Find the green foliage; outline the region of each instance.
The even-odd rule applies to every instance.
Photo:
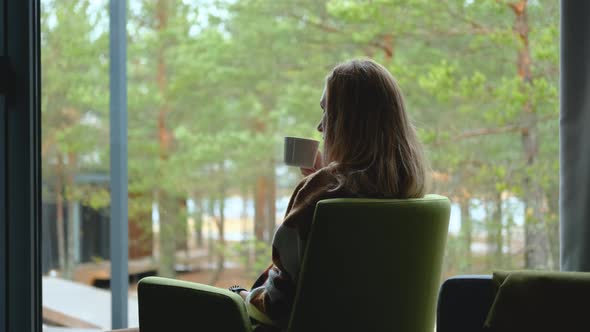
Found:
[[[282,136],[322,137],[314,130],[321,115],[319,103],[325,77],[334,65],[351,57],[369,56],[383,63],[402,85],[410,114],[425,145],[436,177],[433,189],[458,201],[475,199],[493,201],[499,195],[527,200],[531,178],[547,203],[533,208],[546,214],[547,237],[556,240],[558,177],[558,5],[547,1],[530,2],[527,8],[532,81],[526,82],[519,75],[517,59],[523,45],[514,32],[515,16],[510,7],[500,1],[428,0],[309,0],[287,1],[263,0],[173,1],[131,0],[128,25],[129,165],[130,215],[146,215],[160,192],[180,200],[194,194],[213,198],[254,186],[255,177],[273,172],[281,157]],[[52,177],[59,173],[55,162],[57,155],[77,155],[78,166],[67,168],[75,174],[108,170],[108,75],[105,2],[97,6],[86,0],[43,2],[43,108],[44,176]],[[108,204],[108,192],[89,186],[76,185],[68,199],[80,199],[97,208]],[[538,145],[534,163],[525,162],[522,127],[534,129]],[[451,238],[448,246],[454,260],[463,260],[461,239]],[[290,174],[277,182],[289,189],[293,187],[297,170],[289,170]],[[469,272],[473,265],[465,262],[450,265],[456,273]],[[170,147],[162,150],[161,122],[170,136]],[[269,256],[257,255],[254,271],[269,263]],[[502,222],[497,220],[481,224],[491,232]],[[169,209],[175,223],[183,220],[173,209]],[[523,111],[527,106],[533,111],[532,121]],[[512,212],[503,211],[505,221]],[[512,229],[504,223],[505,233]]]

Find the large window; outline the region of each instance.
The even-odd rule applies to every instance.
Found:
[[[281,164],[282,136],[320,137],[315,128],[322,112],[318,105],[326,74],[337,63],[353,57],[370,56],[388,67],[403,88],[408,108],[426,148],[432,169],[432,191],[450,197],[453,203],[443,278],[460,273],[488,273],[497,268],[558,269],[558,2],[552,1],[395,0],[371,1],[317,0],[279,1],[273,0],[130,0],[128,7],[128,112],[129,218],[130,324],[137,325],[135,280],[153,274],[227,287],[237,283],[247,287],[270,261],[270,243],[276,225],[280,223],[290,194],[301,175]],[[44,318],[47,325],[102,329],[110,327],[109,290],[109,130],[108,9],[106,0],[42,1],[42,105]]]

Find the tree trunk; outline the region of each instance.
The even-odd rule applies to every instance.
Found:
[[[59,268],[64,274],[66,267],[66,252],[65,235],[64,214],[63,183],[64,171],[63,159],[60,153],[58,152],[57,158],[55,191],[56,195],[56,229],[58,249],[58,260]]]
[[[548,203],[548,208],[546,220],[549,248],[550,256],[550,263],[549,268],[555,270],[559,270],[560,256],[559,229],[559,191],[556,187],[554,191],[549,191],[546,199]]]
[[[514,263],[512,242],[513,236],[513,228],[515,224],[514,219],[514,214],[511,209],[507,218],[507,223],[505,227],[506,231],[506,237],[505,241],[507,248],[507,255],[504,261],[504,267],[507,269],[511,269]]]
[[[225,234],[224,235],[225,227],[225,208],[226,192],[227,190],[225,182],[225,170],[223,164],[220,167],[220,175],[222,179],[222,183],[220,187],[219,212],[219,217],[216,223],[218,230],[218,238],[216,250],[217,256],[217,260],[215,272],[207,284],[214,285],[219,281],[224,269],[225,263],[225,253],[226,249]]]
[[[219,235],[218,240],[218,256],[217,269],[220,274],[223,270],[225,265],[225,252],[226,248],[225,233],[225,210],[226,190],[225,185],[223,185],[220,192],[219,216],[218,231]]]
[[[461,219],[460,236],[462,241],[462,247],[460,251],[462,258],[459,268],[461,273],[467,271],[471,268],[472,260],[471,250],[472,236],[472,222],[470,214],[469,198],[464,197],[460,202]]]
[[[65,272],[66,278],[70,279],[73,277],[73,273],[75,262],[75,242],[75,230],[74,215],[73,198],[71,192],[74,187],[74,178],[77,164],[76,155],[70,152],[68,155],[68,163],[66,179],[66,192],[69,193],[66,198],[68,202],[67,234],[68,238],[67,245],[67,256]]]
[[[382,49],[384,53],[385,57],[385,63],[387,64],[391,64],[391,62],[394,56],[394,37],[392,33],[388,33],[382,37]]]
[[[196,244],[198,248],[203,248],[203,203],[202,199],[200,195],[194,195],[193,200],[194,198],[195,206],[194,216],[195,222]]]
[[[165,161],[167,160],[170,152],[172,140],[172,135],[170,131],[167,127],[166,119],[170,110],[167,104],[167,71],[164,51],[165,53],[164,32],[167,28],[168,18],[168,0],[158,0],[156,7],[156,19],[157,17],[156,29],[160,38],[156,56],[157,60],[157,78],[158,90],[162,101],[159,109],[158,120],[159,157],[161,162],[160,178],[165,179],[164,174]],[[175,228],[177,220],[175,211],[177,207],[173,195],[163,188],[157,188],[160,210],[160,247],[161,251],[159,268],[161,275],[171,277],[175,275],[174,267],[176,251]]]
[[[256,241],[265,241],[265,229],[267,224],[267,211],[266,207],[267,199],[267,178],[262,175],[257,178],[255,186],[255,205],[254,228],[254,233]]]
[[[274,166],[274,162],[273,162],[267,176],[268,180],[267,201],[267,242],[271,245],[273,240],[276,224],[276,179]]]
[[[176,238],[176,229],[178,220],[175,219],[176,214],[174,211],[178,208],[177,201],[173,196],[169,195],[161,190],[158,199],[158,204],[160,219],[160,250],[159,275],[163,277],[175,277],[176,250],[177,244],[175,240]]]
[[[532,171],[538,156],[537,116],[531,100],[527,100],[523,106],[522,114],[523,124],[521,134],[521,138],[523,149],[523,155],[526,166],[523,187],[525,211],[525,267],[533,269],[547,267],[548,257],[548,242],[547,235],[544,231],[544,216],[542,212],[543,196],[543,189],[539,184],[537,179],[528,175]],[[532,61],[529,44],[529,27],[527,10],[528,0],[521,0],[517,2],[509,4],[515,16],[513,30],[520,43],[517,59],[517,71],[521,80],[524,93],[533,84],[532,71]]]
[[[184,251],[186,258],[190,257],[190,251],[192,248],[190,247],[189,236],[192,235],[192,231],[193,230],[189,231],[189,218],[187,210],[187,201],[186,197],[176,198],[177,204],[177,209],[175,215],[178,217],[179,225],[175,233],[176,237],[176,251]]]
[[[487,218],[487,244],[490,251],[488,254],[488,268],[497,268],[502,266],[503,254],[502,250],[503,248],[503,240],[502,231],[503,227],[502,222],[502,202],[501,193],[497,193],[493,200],[493,206],[488,207],[491,211],[491,217]]]

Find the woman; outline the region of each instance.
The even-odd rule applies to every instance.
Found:
[[[307,237],[309,233],[316,203],[322,199],[352,197],[393,198],[403,199],[424,197],[426,189],[427,168],[421,145],[406,112],[402,94],[392,75],[382,66],[371,60],[354,60],[338,65],[326,79],[326,85],[320,103],[323,113],[317,129],[322,133],[324,143],[323,154],[318,153],[314,169],[301,169],[306,176],[296,188],[290,200],[284,221],[279,227],[273,239],[272,263],[258,279],[250,292],[238,287],[232,288],[245,299],[250,316],[258,325],[257,330],[285,330],[288,324]]]

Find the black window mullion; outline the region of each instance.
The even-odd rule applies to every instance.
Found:
[[[26,331],[41,332],[41,316],[40,225],[40,119],[39,16],[39,0],[2,0],[4,4],[4,17],[5,54],[9,57],[15,76],[11,86],[15,87],[5,98],[2,120],[4,152],[3,164],[4,216],[5,280],[5,331],[9,332]]]
[[[7,121],[5,106],[5,98],[3,94],[0,94],[0,331],[7,331],[6,314],[7,313],[6,298],[6,292],[7,288],[6,278],[7,260],[6,262],[7,244],[6,239],[7,233],[6,228],[7,224],[6,201],[6,197],[5,193],[6,189],[6,127]],[[5,12],[6,0],[0,0],[0,56],[5,56],[6,33],[5,28],[6,23],[5,16]]]

